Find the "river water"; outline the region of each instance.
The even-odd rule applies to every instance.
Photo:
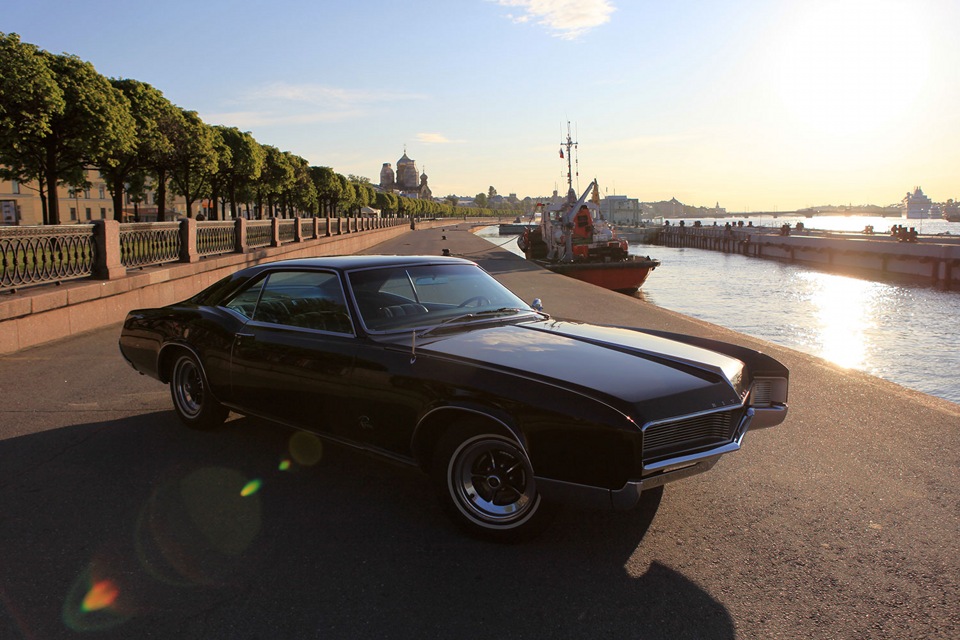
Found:
[[[637,296],[650,303],[829,360],[840,366],[863,371],[913,389],[960,403],[960,291],[942,291],[931,287],[860,279],[769,260],[705,250],[631,244],[631,253],[658,258],[663,264],[652,273]],[[905,220],[857,217],[816,218],[810,220],[766,217],[761,224],[771,227],[802,220],[808,229],[860,231],[870,223],[879,234],[894,224],[922,227],[925,234],[960,234],[960,224],[937,220]],[[516,243],[498,235],[496,226],[480,235],[521,255]],[[754,217],[754,226],[762,222]]]

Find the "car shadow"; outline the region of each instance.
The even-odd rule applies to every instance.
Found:
[[[734,638],[734,624],[724,605],[683,574],[651,558],[641,575],[630,574],[656,512],[655,502],[628,513],[564,510],[543,536],[523,545],[497,545],[468,538],[444,517],[426,477],[419,472],[256,419],[236,417],[216,432],[183,430],[172,411],[115,420],[96,422],[0,441],[0,637],[182,638],[638,637],[647,638]]]

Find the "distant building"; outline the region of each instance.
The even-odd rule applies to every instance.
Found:
[[[600,209],[605,219],[613,223],[622,224],[639,224],[642,213],[640,206],[639,200],[635,198],[630,198],[624,195],[614,195],[603,198],[600,202]]]
[[[924,194],[918,185],[913,193],[907,192],[902,202],[902,216],[909,219],[922,219],[931,217],[932,202],[930,198]]]
[[[675,198],[670,199],[672,200],[648,203],[650,207],[652,215],[656,217],[671,218],[681,217],[685,215],[685,206]]]
[[[648,203],[640,203],[644,213],[651,217],[674,218],[690,217],[691,218],[703,218],[722,217],[726,215],[726,209],[720,206],[718,202],[713,208],[683,204],[675,198],[668,201],[664,201]]]
[[[103,178],[98,170],[90,168],[84,172],[89,187],[85,189],[76,189],[63,185],[58,185],[56,193],[61,224],[86,224],[95,220],[114,219],[114,209],[112,197]],[[0,180],[0,225],[44,225],[42,201],[39,195],[39,186],[36,181],[24,182],[13,180]],[[156,194],[148,185],[141,202],[134,202],[129,193],[124,193],[123,222],[156,221],[158,217]],[[166,219],[173,219],[186,214],[186,199],[167,190]],[[201,204],[198,211],[208,216],[211,212]]]
[[[428,177],[425,172],[418,176],[415,161],[409,158],[405,151],[403,155],[397,162],[396,174],[391,163],[384,163],[381,169],[379,188],[383,191],[395,192],[404,197],[423,199],[432,199],[432,192],[428,185]]]

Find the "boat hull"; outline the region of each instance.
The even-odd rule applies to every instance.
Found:
[[[542,266],[554,272],[598,286],[625,294],[632,294],[639,290],[653,269],[660,265],[659,261],[654,259],[633,257],[629,260],[610,262],[584,262],[556,263],[539,260],[534,261]]]

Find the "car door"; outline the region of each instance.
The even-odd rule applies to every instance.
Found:
[[[344,434],[347,416],[353,414],[349,380],[356,346],[356,338],[338,274],[332,271],[314,270],[283,270],[269,273],[260,288],[250,319],[236,335],[231,353],[231,379],[232,395],[238,405],[250,412],[314,431],[335,435]],[[246,293],[247,304],[251,295]]]

